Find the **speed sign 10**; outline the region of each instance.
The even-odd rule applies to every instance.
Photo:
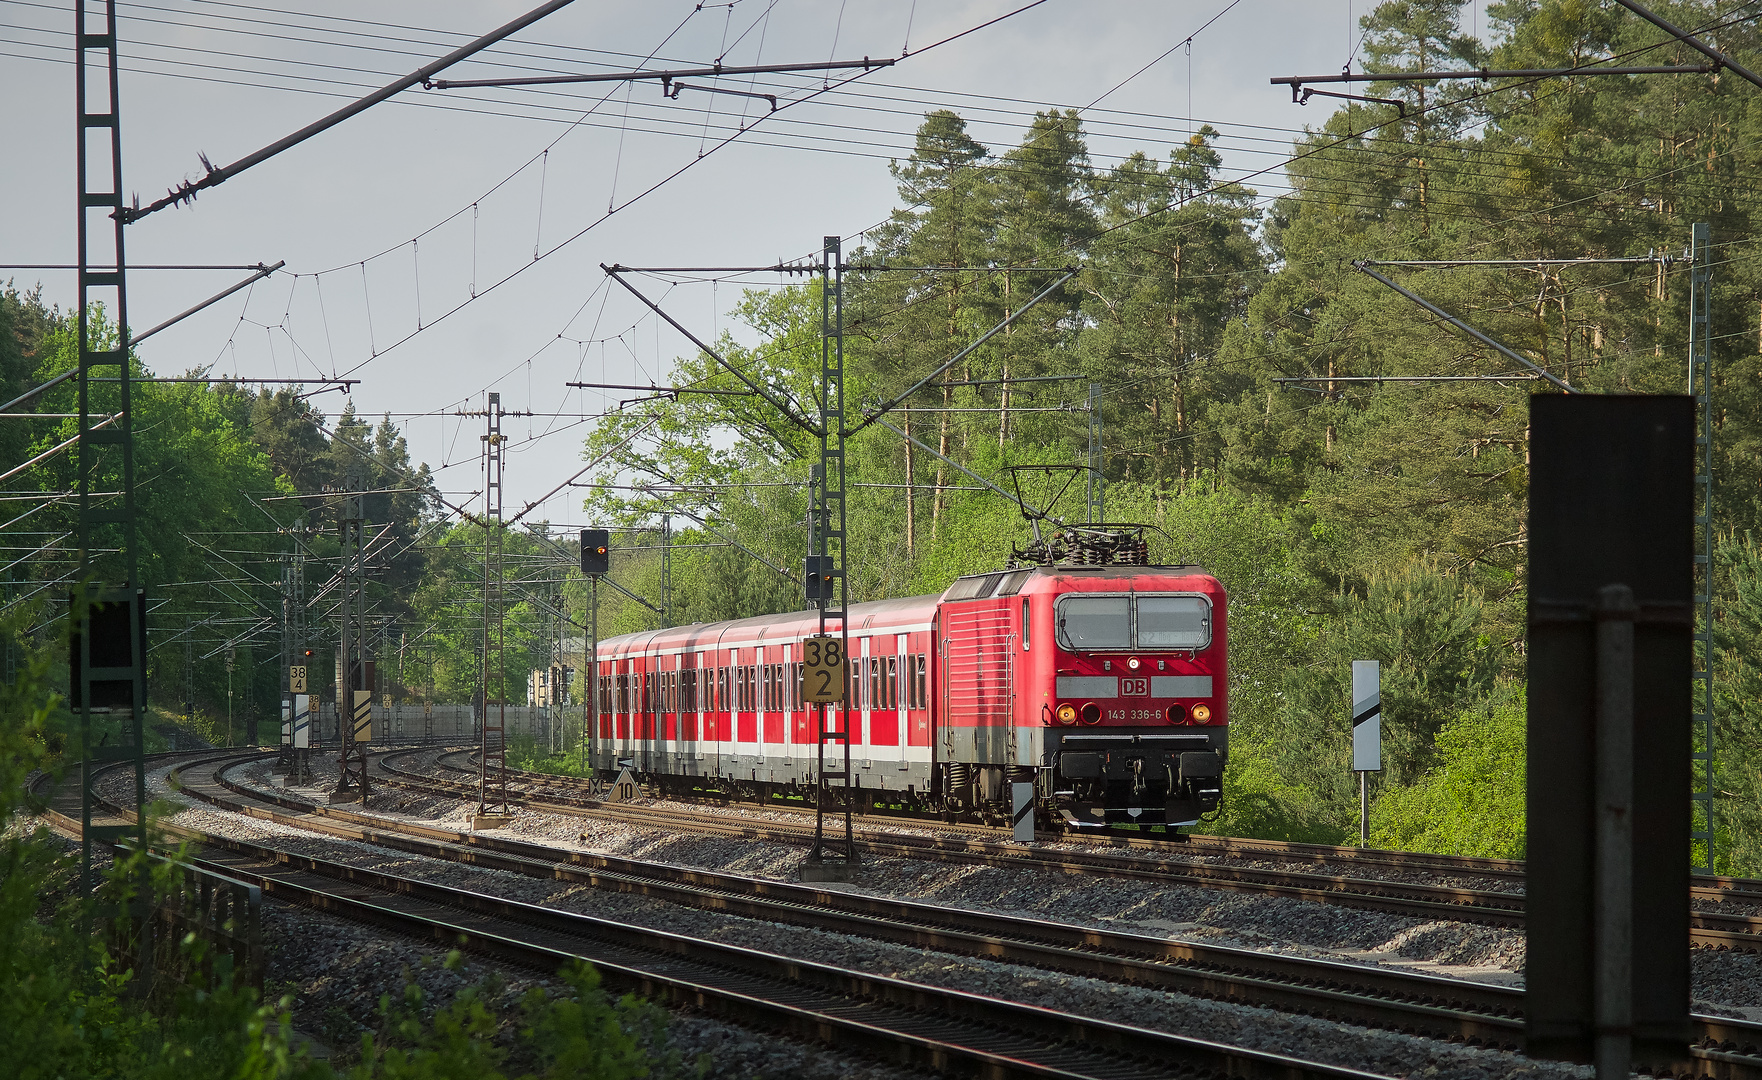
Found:
[[[841,637],[821,635],[806,638],[803,642],[803,700],[815,703],[837,703],[845,700],[845,654]]]

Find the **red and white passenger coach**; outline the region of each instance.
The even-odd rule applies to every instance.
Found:
[[[1189,823],[1218,806],[1227,741],[1226,597],[1218,580],[1195,566],[1051,565],[961,577],[941,594],[858,604],[850,609],[847,701],[828,708],[828,728],[850,731],[853,785],[864,801],[961,812],[1002,809],[1010,782],[1035,781],[1043,816],[1060,815],[1072,825]],[[749,796],[811,791],[815,782],[817,714],[801,695],[802,641],[819,630],[818,612],[808,611],[625,635],[600,642],[596,653],[598,721],[591,748],[596,769],[615,772],[622,760],[664,790],[731,790]]]

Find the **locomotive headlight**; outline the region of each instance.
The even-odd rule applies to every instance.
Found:
[[[1137,670],[1140,666],[1140,660],[1136,657],[1130,657],[1127,661],[1127,665],[1130,670]]]
[[[1204,704],[1195,704],[1190,711],[1190,715],[1196,723],[1204,723],[1210,720],[1211,712],[1210,708]]]
[[[1065,724],[1071,724],[1075,722],[1077,718],[1077,710],[1072,704],[1064,703],[1059,706],[1056,714],[1059,721]]]

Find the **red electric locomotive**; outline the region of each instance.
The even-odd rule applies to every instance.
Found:
[[[848,700],[827,713],[831,730],[850,729],[853,782],[863,800],[961,813],[1001,811],[1011,782],[1035,781],[1044,817],[1061,817],[1070,825],[1190,823],[1218,805],[1227,741],[1226,597],[1219,581],[1197,566],[1052,564],[961,577],[941,594],[858,604],[850,609]],[[610,773],[624,760],[664,790],[719,789],[762,798],[774,791],[810,791],[816,779],[815,713],[801,697],[802,640],[819,631],[818,613],[809,611],[625,635],[602,641],[597,652],[598,721],[591,747],[595,768]]]

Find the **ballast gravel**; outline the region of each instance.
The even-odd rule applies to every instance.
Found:
[[[1145,989],[697,911],[647,899],[398,854],[207,808],[176,795],[176,824],[245,839],[268,839],[290,850],[618,921],[792,955],[802,959],[1095,1015],[1122,1022],[1392,1074],[1446,1077],[1589,1076],[1588,1071],[1422,1039]],[[1522,933],[1450,922],[1431,922],[1294,900],[1030,869],[964,866],[879,858],[862,869],[862,892],[1295,954],[1385,964],[1520,984]],[[802,860],[799,846],[691,835],[597,819],[517,809],[507,833],[558,846],[788,880]],[[689,1016],[675,1023],[679,1042],[710,1049],[716,1075],[815,1076],[828,1066],[838,1075],[855,1075],[848,1062],[817,1064],[819,1051]],[[1696,1008],[1743,1015],[1762,1002],[1762,956],[1695,950]],[[366,812],[441,827],[468,828],[472,807],[455,800],[381,787]],[[362,1014],[359,997],[320,986],[310,978],[319,1013]],[[231,770],[229,778],[267,790],[275,790],[266,762]],[[314,760],[318,790],[335,786],[334,757]],[[380,948],[416,949],[353,926],[353,933]],[[382,992],[397,992],[401,978],[364,997],[366,1023]],[[172,795],[161,768],[148,784],[154,796]],[[432,766],[433,754],[403,759],[404,767]],[[321,919],[310,912],[288,911],[288,919]],[[722,1058],[741,1064],[726,1072]]]
[[[1430,921],[1305,901],[1196,887],[1171,887],[1097,875],[1069,875],[1042,869],[967,866],[901,858],[877,858],[864,865],[860,889],[866,893],[1275,952],[1397,967],[1434,974],[1521,986],[1524,954],[1523,932],[1454,921]],[[783,880],[794,880],[803,854],[798,846],[765,841],[689,834],[598,818],[516,808],[506,835],[567,848]],[[1696,948],[1692,953],[1693,1009],[1762,1019],[1762,954]],[[381,786],[367,812],[441,827],[467,829],[473,808],[458,801]],[[786,812],[656,801],[656,807],[799,823],[799,817]],[[439,768],[437,759],[450,751],[437,748],[400,758],[400,768],[458,779],[459,772]],[[229,778],[271,790],[267,762],[230,771]],[[882,830],[921,834],[932,830],[888,823]],[[316,761],[335,785],[334,755]],[[1096,845],[1056,845],[1107,851]]]

